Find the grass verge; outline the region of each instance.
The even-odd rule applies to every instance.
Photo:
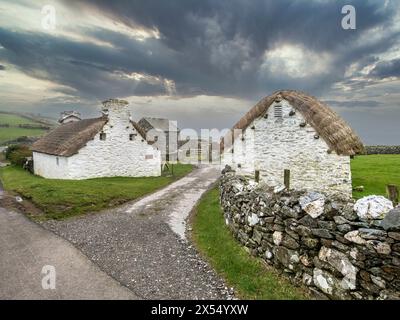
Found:
[[[219,189],[215,187],[206,193],[199,202],[192,220],[193,229],[192,236],[197,247],[215,269],[226,281],[229,286],[233,286],[241,299],[254,299],[283,300],[306,299],[310,297],[300,288],[294,286],[286,279],[264,263],[261,259],[251,256],[233,237],[231,233],[225,224],[222,212],[219,203]]]
[[[176,164],[174,167],[174,176],[165,175],[158,177],[131,178],[127,177],[100,178],[84,180],[69,180],[47,179],[33,175],[22,169],[14,166],[11,166],[0,169],[0,177],[6,190],[18,193],[25,198],[31,201],[44,212],[44,215],[36,216],[31,217],[39,220],[54,219],[61,219],[103,209],[112,206],[118,205],[128,201],[136,199],[159,189],[182,177],[192,171],[193,166],[185,164]]]
[[[369,195],[381,195],[386,196],[386,184],[395,184],[400,186],[400,155],[366,155],[364,156],[356,156],[351,162],[353,187],[358,186],[364,186],[364,192],[353,191],[353,197],[356,199]]]

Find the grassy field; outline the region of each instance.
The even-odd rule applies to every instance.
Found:
[[[12,114],[2,113],[0,111],[0,124],[8,124],[11,126],[17,126],[20,124],[37,124],[37,122],[34,122],[34,121],[27,118],[22,117],[17,115]]]
[[[60,180],[46,179],[32,175],[20,168],[14,167],[7,167],[0,169],[0,177],[6,190],[16,192],[25,198],[30,200],[45,213],[43,216],[32,217],[38,219],[61,219],[85,213],[91,211],[97,211],[107,207],[117,205],[127,201],[136,199],[163,187],[183,176],[189,173],[193,167],[189,165],[178,164],[174,166],[174,176],[170,176],[164,175],[160,177],[137,178],[121,177],[89,179],[90,180]]]
[[[8,128],[0,127],[0,144],[4,143],[5,142],[10,141],[22,136],[39,136],[45,133],[46,132],[45,130],[37,129],[27,129],[23,128],[13,127]]]
[[[234,287],[238,291],[240,298],[247,299],[308,299],[307,295],[299,288],[295,287],[286,279],[279,275],[271,268],[266,266],[261,259],[250,256],[234,238],[224,223],[223,215],[220,208],[219,201],[218,189],[214,188],[205,195],[198,204],[192,223],[193,227],[193,239],[201,252],[209,261],[216,271],[224,277],[229,285]]]
[[[400,155],[367,155],[365,156],[356,156],[351,162],[353,186],[364,186],[365,188],[363,192],[353,192],[353,197],[357,199],[367,195],[375,194],[378,195],[386,195],[386,184],[395,184],[400,186]]]
[[[17,115],[4,113],[0,113],[0,124],[7,124],[11,127],[0,127],[0,145],[8,141],[13,140],[19,137],[24,136],[39,136],[45,133],[47,131],[40,129],[33,129],[19,128],[18,125],[23,124],[38,125],[39,123],[29,119]]]

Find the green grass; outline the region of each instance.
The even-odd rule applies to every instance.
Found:
[[[266,266],[260,258],[250,256],[234,238],[225,224],[222,212],[219,203],[219,196],[218,189],[214,188],[205,194],[197,206],[196,213],[193,219],[193,239],[200,251],[210,262],[217,272],[225,278],[229,286],[233,286],[238,292],[240,298],[247,299],[306,299],[309,297],[299,288],[295,287],[286,279],[279,275],[271,268]]]
[[[17,138],[23,136],[39,136],[47,132],[41,129],[29,129],[13,127],[6,128],[4,127],[0,127],[0,144]]]
[[[395,184],[400,186],[400,155],[366,155],[364,156],[356,156],[351,162],[353,187],[358,186],[364,186],[364,192],[353,192],[353,197],[358,199],[364,196],[373,194],[386,196],[386,184]]]
[[[17,115],[4,113],[0,112],[0,124],[7,124],[11,127],[0,127],[0,144],[5,142],[10,141],[22,136],[39,136],[45,133],[47,131],[40,129],[35,129],[19,128],[18,125],[22,124],[37,125],[41,124],[30,119]]]
[[[38,123],[30,119],[19,116],[18,115],[3,113],[0,112],[0,124],[8,124],[11,126],[17,126],[20,124],[38,124]]]
[[[135,178],[124,177],[102,178],[83,180],[64,180],[46,179],[33,175],[22,169],[11,166],[0,169],[0,177],[6,190],[15,192],[30,200],[45,213],[43,216],[33,217],[39,219],[61,219],[103,209],[113,205],[117,205],[127,201],[136,199],[163,187],[192,171],[192,165],[178,164],[174,166],[174,176],[170,176]]]

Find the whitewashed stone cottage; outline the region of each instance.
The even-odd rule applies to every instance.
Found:
[[[81,120],[63,124],[58,127],[33,144],[32,148],[35,174],[48,178],[67,179],[85,179],[99,177],[128,176],[128,177],[161,176],[161,153],[146,141],[143,129],[135,122],[131,120],[127,101],[115,99],[103,101],[103,115],[97,118]]]
[[[322,191],[328,194],[335,194],[345,197],[351,197],[352,191],[351,178],[350,157],[364,151],[363,144],[350,127],[332,110],[325,104],[315,98],[303,93],[289,90],[277,92],[263,99],[244,115],[224,138],[221,143],[222,153],[222,165],[229,164],[238,174],[256,176],[268,185],[281,188],[284,184],[284,170],[290,170],[290,188],[317,191]]]

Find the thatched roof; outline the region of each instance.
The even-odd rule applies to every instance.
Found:
[[[266,113],[273,102],[280,99],[285,99],[303,116],[307,123],[313,127],[321,138],[326,142],[331,150],[341,155],[352,155],[364,153],[364,147],[360,139],[344,120],[324,103],[309,95],[298,91],[286,90],[277,92],[264,98],[246,113],[233,127],[225,139],[230,138],[228,135],[232,135],[235,129],[245,130],[254,120]],[[223,150],[225,141],[221,141],[221,149]]]
[[[98,118],[80,120],[76,122],[72,122],[64,124],[51,131],[39,140],[34,143],[31,148],[32,151],[53,155],[69,157],[75,154],[91,140],[101,131],[108,120],[106,116]],[[142,128],[135,122],[131,121],[133,126],[145,140],[145,134]]]
[[[77,153],[89,141],[94,138],[96,134],[100,132],[107,121],[107,117],[102,117],[98,118],[79,120],[81,121],[67,123],[60,126],[51,131],[31,146],[32,151],[44,153],[52,155],[65,156],[67,157]]]

